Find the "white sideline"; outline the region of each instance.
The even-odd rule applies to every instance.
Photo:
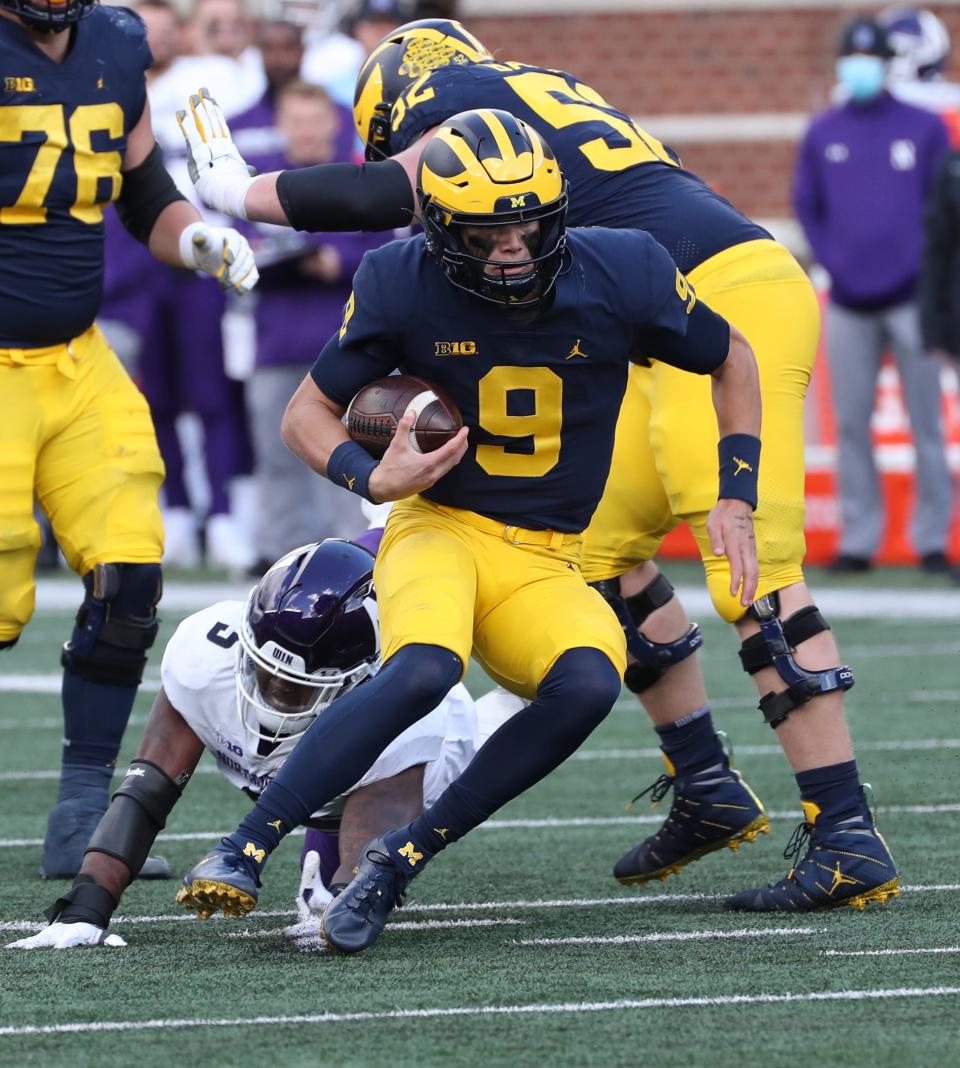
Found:
[[[472,919],[415,921],[411,922],[398,921],[390,923],[389,928],[390,933],[401,932],[463,928],[486,928],[498,926],[517,926],[524,925],[526,921],[513,918],[503,918],[499,919]],[[240,932],[228,933],[227,937],[233,939],[254,939],[275,937],[282,934],[284,928],[269,928],[264,930],[255,931],[247,930]],[[298,941],[311,937],[304,935]]]
[[[564,908],[582,908],[636,906],[697,902],[722,901],[726,894],[678,893],[579,899],[550,899],[422,904],[404,905],[404,914],[446,912],[477,912],[497,910],[534,910]],[[192,914],[185,911],[174,914],[136,916],[116,915],[110,922],[115,926],[190,921],[197,918]],[[960,893],[960,884],[922,884],[901,886],[901,893]],[[0,931],[18,932],[39,930],[46,925],[28,920],[0,921]],[[296,910],[257,910],[246,919],[265,919],[293,917],[297,915]],[[237,922],[217,914],[206,922],[212,924]]]
[[[476,831],[494,831],[524,829],[538,830],[543,829],[657,825],[663,822],[664,814],[641,816],[490,820],[478,826]],[[924,805],[895,805],[881,806],[880,811],[881,816],[904,815],[933,815],[954,814],[960,812],[960,803]],[[232,832],[228,830],[214,830],[210,831],[159,834],[156,842],[191,841],[202,841],[222,838]],[[42,845],[43,838],[23,838],[19,839],[0,839],[0,849],[36,846]],[[802,817],[798,810],[768,810],[768,816],[774,820],[796,820]],[[301,827],[286,837],[301,837],[304,833]]]
[[[911,998],[952,997],[960,995],[960,987],[939,986],[926,988],[897,988],[866,990],[820,991],[800,993],[735,995],[703,997],[626,999],[603,1002],[566,1002],[500,1006],[496,1005],[463,1006],[420,1009],[398,1009],[380,1012],[329,1013],[227,1019],[182,1018],[123,1021],[96,1021],[65,1024],[0,1027],[0,1037],[95,1032],[127,1032],[205,1027],[226,1027],[234,1029],[253,1026],[259,1027],[279,1025],[360,1022],[481,1016],[504,1016],[598,1012],[671,1008],[692,1008],[743,1005],[759,1005],[812,1002],[889,1000]]]
[[[745,938],[794,936],[807,936],[821,933],[823,929],[804,927],[793,928],[785,927],[766,928],[745,928],[728,931],[712,930],[685,932],[655,932],[639,935],[597,936],[577,936],[553,938],[511,939],[507,944],[518,946],[545,946],[589,945],[593,946],[664,942],[702,941]]]
[[[960,600],[955,591],[914,587],[878,589],[866,589],[818,584],[815,591],[818,606],[827,618],[864,619],[894,616],[899,619],[960,619]],[[241,583],[201,583],[165,582],[160,610],[197,611],[221,600],[245,600],[253,581]],[[75,611],[84,595],[79,579],[72,577],[40,578],[36,585],[36,611]],[[682,584],[675,588],[689,614],[710,619],[716,618],[705,586]]]

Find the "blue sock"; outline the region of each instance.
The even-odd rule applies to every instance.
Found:
[[[708,704],[672,724],[656,727],[662,751],[669,760],[679,778],[692,774],[726,760],[720,739],[715,730]]]
[[[268,856],[284,836],[361,779],[387,745],[412,724],[436,707],[459,678],[463,668],[459,657],[445,648],[429,645],[409,645],[397,652],[373,678],[334,701],[308,729],[273,781],[266,788],[249,814],[226,840],[242,854],[251,842]]]
[[[832,823],[852,815],[865,815],[870,823],[869,809],[864,800],[855,759],[798,773],[795,776],[802,800],[816,804],[827,822]]]
[[[396,862],[398,853],[415,868],[489,818],[492,813],[542,779],[569,757],[604,719],[620,693],[621,679],[606,655],[593,648],[578,648],[564,652],[541,682],[535,700],[503,724],[481,748],[459,778],[449,785],[436,802],[410,823],[384,836]]]
[[[137,686],[117,686],[92,682],[66,669],[63,674],[62,699],[64,718],[64,737],[62,755],[64,771],[68,768],[106,769],[105,781],[108,783],[116,762],[123,736],[137,692]],[[60,800],[64,800],[63,791],[66,786],[66,777],[62,775]]]

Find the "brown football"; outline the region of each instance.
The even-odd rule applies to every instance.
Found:
[[[441,389],[415,376],[393,375],[370,382],[354,396],[346,410],[345,421],[350,437],[377,458],[382,457],[394,435],[400,420],[406,411],[412,407],[419,413],[410,436],[411,446],[422,454],[433,451],[454,437],[463,424],[459,410],[450,397]]]

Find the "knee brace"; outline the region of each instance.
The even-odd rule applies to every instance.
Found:
[[[643,589],[628,597],[622,596],[618,577],[592,584],[613,609],[624,631],[628,650],[636,662],[628,665],[624,675],[624,683],[631,692],[640,694],[661,679],[668,669],[691,655],[704,644],[702,634],[697,624],[691,624],[686,633],[674,641],[661,643],[651,641],[642,634],[639,628],[652,613],[669,602],[674,596],[674,588],[664,575],[660,574]]]
[[[781,724],[794,709],[823,694],[850,689],[855,683],[852,669],[845,665],[818,671],[809,671],[799,666],[793,656],[797,645],[830,628],[816,606],[805,606],[782,622],[779,618],[779,595],[775,591],[752,604],[748,614],[760,624],[760,632],[743,641],[739,654],[744,670],[752,675],[767,667],[773,666],[788,688],[780,693],[771,691],[760,699],[760,708],[766,722],[774,729]]]
[[[164,828],[167,817],[181,795],[181,787],[156,765],[148,761],[133,760],[119,787],[112,796],[111,804],[92,835],[85,852],[100,852],[119,860],[127,866],[134,877],[139,873],[159,832]]]
[[[91,682],[121,686],[139,686],[146,661],[146,651],[153,645],[158,629],[156,606],[162,591],[162,574],[160,564],[97,564],[83,579],[86,595],[76,617],[73,634],[62,650],[61,665],[69,671]]]

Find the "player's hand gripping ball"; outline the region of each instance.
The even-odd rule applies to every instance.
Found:
[[[349,436],[377,458],[381,458],[395,435],[400,419],[412,408],[418,415],[410,432],[410,445],[416,451],[422,453],[432,452],[453,438],[464,424],[455,403],[443,390],[415,376],[393,375],[373,381],[358,392],[348,406],[345,419]]]

